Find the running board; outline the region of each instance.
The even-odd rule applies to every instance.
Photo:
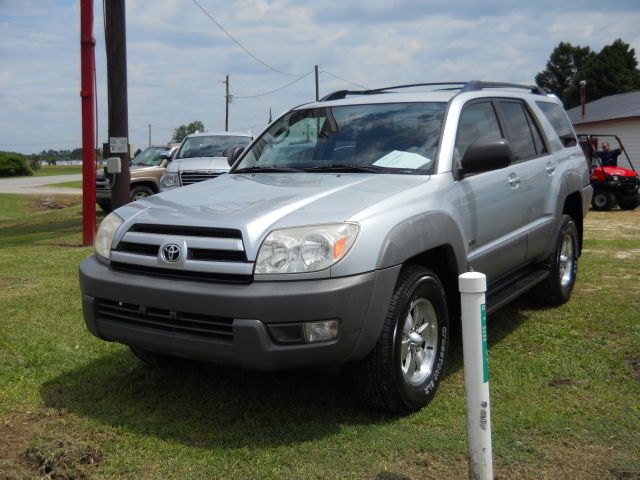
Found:
[[[532,270],[521,276],[500,282],[487,293],[487,313],[489,314],[496,311],[512,301],[516,298],[543,281],[550,275],[549,270]]]

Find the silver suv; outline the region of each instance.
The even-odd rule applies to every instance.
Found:
[[[433,397],[447,359],[452,325],[459,322],[458,275],[471,269],[487,274],[489,314],[531,288],[550,305],[566,303],[573,290],[581,248],[583,219],[591,199],[588,168],[572,128],[559,101],[535,87],[477,82],[461,84],[426,84],[354,92],[338,91],[315,103],[296,107],[276,120],[237,158],[229,173],[214,180],[167,192],[120,208],[104,220],[97,235],[95,255],[81,262],[80,277],[86,326],[97,338],[124,343],[142,360],[157,364],[179,357],[226,363],[252,369],[273,369],[340,364],[347,366],[355,390],[369,406],[401,413],[419,409]]]

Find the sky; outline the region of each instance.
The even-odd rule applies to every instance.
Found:
[[[315,100],[314,65],[318,65],[320,97],[340,89],[360,89],[421,82],[483,80],[532,84],[537,73],[544,69],[552,50],[562,41],[598,50],[620,37],[640,54],[640,1],[636,0],[563,0],[512,1],[440,0],[342,0],[231,0],[126,0],[128,112],[129,140],[134,149],[147,147],[150,129],[152,144],[167,144],[175,127],[200,119],[208,131],[225,131],[225,78],[228,74],[232,100],[229,106],[229,130],[259,133],[266,125],[271,110],[274,118],[291,107]],[[0,0],[0,150],[31,153],[80,147],[82,138],[80,84],[80,0]],[[107,83],[102,0],[93,0],[98,112],[97,145],[108,141]]]

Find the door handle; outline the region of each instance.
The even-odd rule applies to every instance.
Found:
[[[555,171],[555,165],[554,165],[551,163],[547,163],[546,166],[546,171],[549,175],[553,175]]]
[[[511,174],[508,178],[508,181],[512,189],[513,188],[517,188],[523,179],[519,176],[515,174]]]

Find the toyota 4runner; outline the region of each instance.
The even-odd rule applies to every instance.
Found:
[[[226,363],[256,370],[343,364],[349,370],[355,390],[370,407],[405,413],[421,408],[433,397],[446,362],[452,324],[459,321],[458,275],[471,269],[487,274],[487,312],[492,312],[531,288],[548,304],[558,305],[568,301],[574,287],[581,248],[583,220],[592,196],[587,163],[560,102],[536,87],[473,81],[468,83],[422,84],[363,91],[338,91],[315,103],[299,106],[279,117],[238,156],[228,175],[164,193],[119,208],[102,222],[95,241],[95,254],[79,265],[85,325],[96,337],[125,344],[141,359],[153,364],[179,357]]]

